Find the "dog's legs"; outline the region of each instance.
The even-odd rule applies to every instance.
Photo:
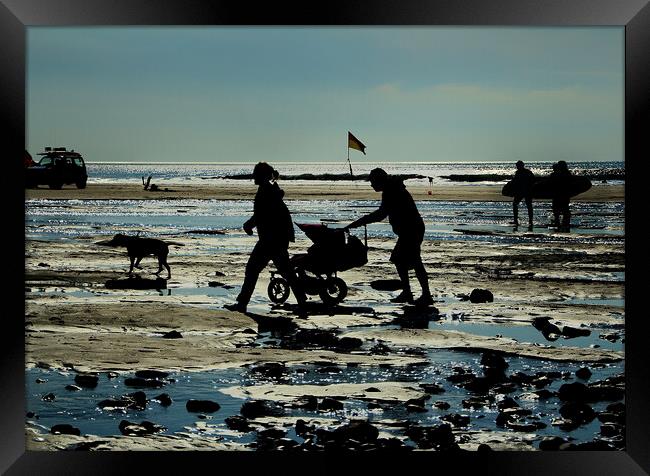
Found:
[[[130,262],[130,268],[128,274],[130,277],[132,274],[134,265],[135,257],[133,256],[129,256]]]
[[[139,265],[142,259],[142,257],[138,257],[135,262],[134,267],[138,269],[142,269]]]
[[[157,276],[163,270],[163,266],[167,269],[167,273],[168,273],[167,279],[171,278],[171,273],[169,265],[167,263],[167,254],[162,254],[158,256],[158,260],[159,268],[156,274]]]
[[[158,271],[154,274],[158,275],[162,272],[163,268],[163,262],[164,258],[162,255],[158,255],[158,267],[159,265]]]

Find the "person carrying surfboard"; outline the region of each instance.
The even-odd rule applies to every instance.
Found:
[[[553,171],[549,176],[555,183],[556,192],[553,196],[552,201],[552,209],[554,217],[554,225],[561,231],[570,231],[570,220],[571,216],[569,204],[570,204],[570,187],[572,175],[566,162],[562,160],[553,165]],[[560,215],[563,217],[560,225]]]
[[[521,200],[524,198],[528,212],[529,224],[529,230],[532,230],[533,226],[533,215],[532,194],[532,190],[535,179],[534,174],[528,169],[524,167],[524,162],[520,160],[516,162],[516,171],[514,175],[513,181],[515,185],[515,193],[513,199],[513,209],[514,223],[515,227],[519,225],[518,216],[518,207]]]
[[[433,301],[430,291],[427,273],[421,259],[421,244],[423,240],[425,228],[424,223],[413,199],[400,178],[391,176],[381,168],[374,168],[369,175],[369,180],[373,189],[378,192],[382,192],[382,200],[379,209],[358,219],[344,228],[349,229],[380,221],[388,217],[393,232],[399,237],[390,258],[396,267],[402,286],[402,293],[390,301],[402,303],[411,303],[421,306],[433,305]],[[414,301],[409,281],[409,269],[414,269],[422,290],[422,295]]]

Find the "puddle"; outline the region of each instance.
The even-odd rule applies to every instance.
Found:
[[[482,336],[493,337],[499,335],[505,338],[509,338],[514,339],[521,343],[534,343],[559,347],[575,347],[586,348],[594,345],[606,350],[623,351],[623,344],[620,339],[616,342],[610,342],[598,336],[602,334],[612,334],[612,329],[606,329],[588,328],[591,332],[591,336],[579,337],[567,339],[561,337],[553,341],[546,340],[540,332],[532,326],[520,325],[516,325],[508,326],[496,324],[484,324],[462,321],[463,322],[442,320],[440,321],[430,321],[428,328],[438,330],[453,330]],[[624,332],[620,334],[624,339]]]

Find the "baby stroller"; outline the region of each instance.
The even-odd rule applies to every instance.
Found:
[[[319,295],[324,304],[333,305],[338,304],[346,297],[348,288],[344,280],[337,276],[337,272],[361,266],[367,263],[367,229],[364,236],[365,244],[358,238],[341,229],[328,228],[325,224],[296,224],[314,244],[308,249],[307,253],[295,255],[290,259],[290,264],[306,294],[313,295]],[[271,272],[271,278],[268,288],[268,295],[271,301],[279,304],[285,302],[290,294],[290,288],[288,282],[276,272]]]

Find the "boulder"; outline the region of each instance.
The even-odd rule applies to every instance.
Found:
[[[128,408],[133,402],[132,400],[128,399],[107,399],[100,401],[97,405],[98,408],[106,410],[123,410]]]
[[[391,349],[387,345],[380,343],[379,343],[369,348],[369,353],[373,355],[386,355],[390,353]]]
[[[446,410],[450,408],[450,404],[446,402],[442,401],[437,401],[433,403],[433,406],[437,408],[442,410]]]
[[[532,322],[533,326],[541,332],[545,338],[550,341],[554,341],[558,339],[562,332],[556,325],[550,323],[550,317],[541,316],[539,317],[535,317]]]
[[[84,388],[94,389],[98,384],[99,377],[95,374],[87,373],[80,373],[75,376],[74,380],[77,385]]]
[[[183,338],[182,334],[179,332],[175,330],[164,333],[162,336],[162,338],[169,339],[178,339]]]
[[[283,407],[272,401],[268,400],[251,400],[244,403],[239,411],[245,418],[252,419],[264,416],[281,416],[285,414]]]
[[[298,419],[295,424],[295,431],[298,436],[305,437],[309,434],[314,432],[315,430],[315,426],[313,425],[307,425],[307,424],[304,420],[300,419]]]
[[[603,437],[607,437],[609,438],[623,435],[625,431],[625,426],[621,424],[612,423],[608,423],[600,426],[600,433]]]
[[[502,353],[491,351],[487,351],[482,354],[481,365],[488,368],[501,370],[508,369],[509,365],[504,358]]]
[[[332,411],[343,410],[344,406],[342,402],[333,398],[325,397],[318,405],[317,409],[320,411]]]
[[[273,379],[281,379],[287,377],[289,372],[287,368],[284,363],[278,362],[266,362],[264,363],[250,368],[249,370],[252,374],[259,375],[266,378]]]
[[[337,349],[342,350],[351,350],[360,348],[363,344],[362,340],[358,338],[348,337],[343,337],[338,340],[336,345]]]
[[[337,428],[334,430],[334,434],[338,437],[348,440],[354,440],[362,443],[375,441],[378,438],[379,430],[367,421],[363,420],[352,420],[347,424]]]
[[[212,413],[217,411],[220,409],[220,405],[216,402],[209,400],[199,400],[189,399],[186,404],[186,408],[188,412],[203,413]]]
[[[173,401],[171,397],[166,393],[163,393],[153,398],[153,400],[158,401],[161,406],[166,407],[171,405]]]
[[[562,384],[559,389],[558,394],[560,400],[565,401],[583,401],[587,400],[588,388],[587,386],[583,384],[578,382]]]
[[[561,445],[568,443],[567,440],[557,436],[547,436],[542,439],[539,444],[539,449],[543,451],[555,451],[559,450]]]
[[[510,408],[515,408],[519,407],[519,405],[513,398],[509,397],[506,397],[497,403],[497,409],[502,410]]]
[[[591,377],[592,373],[587,367],[582,367],[575,372],[576,377],[577,377],[583,380],[587,380]]]
[[[443,393],[445,392],[444,388],[437,384],[433,383],[426,383],[422,384],[422,383],[418,385],[425,393],[430,394],[438,394]]]
[[[547,389],[541,389],[533,392],[535,394],[541,399],[548,399],[557,395],[557,393],[552,391],[550,391]]]
[[[562,334],[565,338],[569,338],[584,337],[589,336],[592,332],[588,329],[576,328],[568,326],[564,326],[562,330]]]
[[[126,378],[124,381],[124,385],[129,387],[150,388],[160,388],[164,386],[166,382],[156,379],[148,379],[135,377],[133,378]]]
[[[445,421],[451,423],[455,427],[465,427],[469,426],[470,422],[470,418],[468,415],[454,414],[450,414],[446,415],[440,416],[440,420]]]
[[[51,427],[50,432],[52,434],[58,434],[71,435],[80,436],[81,434],[79,429],[68,424],[58,424]]]
[[[244,432],[248,432],[253,430],[249,425],[247,419],[243,417],[238,415],[227,417],[224,421],[228,428],[235,431]]]
[[[567,402],[558,411],[563,418],[571,420],[579,424],[579,425],[591,422],[596,417],[596,413],[594,411],[588,404],[581,402]]]
[[[470,294],[469,299],[471,303],[480,303],[493,302],[494,298],[492,293],[488,290],[478,288],[473,290]]]
[[[161,380],[169,376],[169,372],[165,372],[156,370],[140,370],[135,372],[135,376],[140,378],[147,379],[157,379]]]

